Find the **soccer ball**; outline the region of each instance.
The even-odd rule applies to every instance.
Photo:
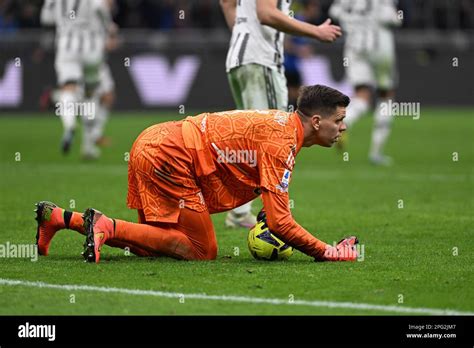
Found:
[[[287,260],[293,253],[293,248],[282,241],[271,233],[266,223],[265,211],[261,211],[258,215],[257,220],[257,224],[249,231],[248,238],[248,248],[253,257],[259,260]]]

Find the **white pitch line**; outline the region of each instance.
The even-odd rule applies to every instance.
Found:
[[[75,291],[87,291],[109,293],[117,293],[130,295],[162,297],[169,298],[179,298],[231,302],[249,303],[260,304],[289,305],[350,309],[373,310],[410,314],[439,315],[474,315],[474,312],[470,312],[447,309],[419,308],[361,303],[346,302],[324,301],[295,300],[290,302],[288,299],[278,299],[251,297],[228,295],[215,295],[184,293],[165,292],[152,290],[145,290],[95,286],[66,284],[53,284],[37,281],[36,282],[20,280],[6,279],[0,278],[0,285],[13,286],[20,286]]]

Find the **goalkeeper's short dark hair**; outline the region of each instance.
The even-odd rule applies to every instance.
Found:
[[[324,85],[314,85],[312,86],[304,86],[300,88],[297,103],[297,110],[305,116],[309,117],[313,115],[318,114],[324,117],[328,117],[333,114],[337,107],[347,107],[350,102],[350,98],[346,95],[335,89]]]

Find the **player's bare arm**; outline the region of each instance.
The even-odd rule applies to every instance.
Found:
[[[237,3],[236,0],[220,0],[220,4],[222,11],[223,11],[226,22],[231,31],[235,23],[236,13],[236,7]]]
[[[402,21],[397,12],[397,8],[394,6],[392,2],[383,2],[382,4],[381,2],[380,14],[378,19],[379,23],[388,27],[397,27],[401,26],[402,22]]]
[[[55,26],[54,9],[55,4],[54,0],[48,0],[46,1],[45,1],[41,10],[40,17],[40,21],[43,26]]]
[[[332,24],[330,19],[328,19],[322,24],[318,26],[303,22],[288,16],[277,9],[277,0],[257,0],[257,15],[261,23],[272,27],[280,31],[290,34],[302,36],[307,36],[323,42],[334,42],[342,33],[340,27]]]
[[[109,52],[113,51],[117,49],[119,45],[119,40],[118,33],[119,29],[117,25],[113,22],[111,22],[108,28],[108,34],[106,42],[106,50]]]

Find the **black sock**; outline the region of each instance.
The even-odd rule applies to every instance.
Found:
[[[73,213],[69,211],[64,210],[63,216],[65,225],[66,230],[67,229],[69,229],[69,226],[71,218]]]

